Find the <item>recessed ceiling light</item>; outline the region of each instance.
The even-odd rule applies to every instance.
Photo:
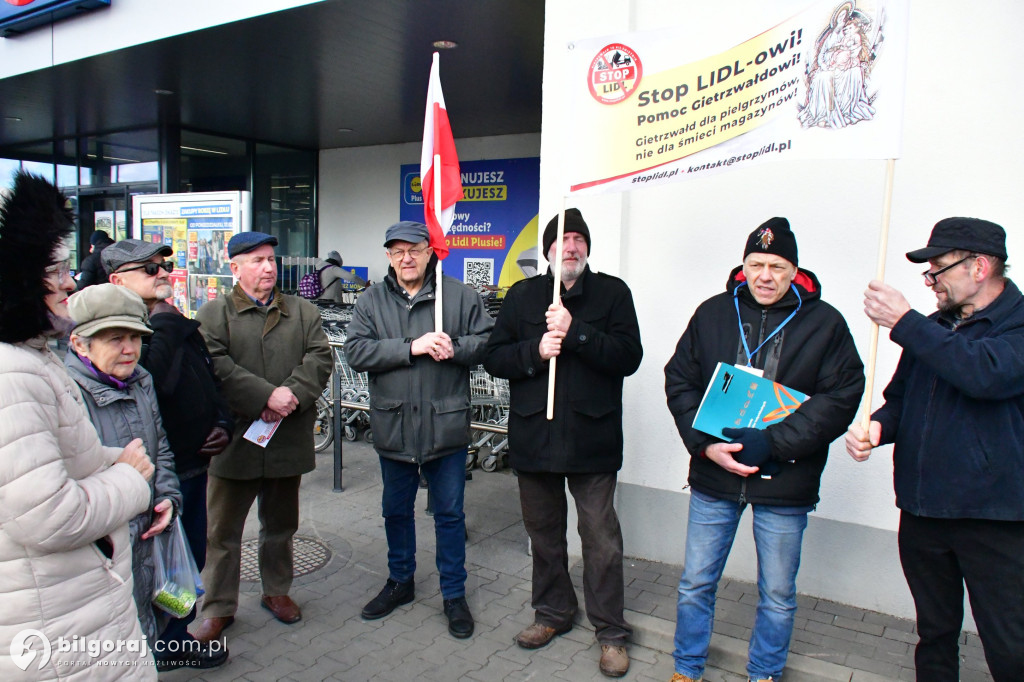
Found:
[[[160,95],[171,95],[175,94],[174,91],[169,90],[165,89],[156,89],[155,88],[154,93]]]
[[[23,120],[21,117],[13,116],[6,116],[2,118],[4,121],[13,122],[20,122]]]
[[[433,47],[437,49],[455,49],[458,45],[455,41],[447,40],[437,40],[432,43]]]
[[[353,132],[353,129],[345,127],[337,128],[337,132],[342,133],[349,133]]]

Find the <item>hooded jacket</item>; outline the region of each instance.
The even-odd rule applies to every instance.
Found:
[[[883,394],[885,403],[872,417],[881,424],[881,443],[894,443],[894,479],[897,507],[914,515],[937,518],[966,518],[1015,521],[1024,521],[1024,297],[1013,282],[1007,279],[1004,291],[989,305],[960,322],[947,313],[936,312],[927,317],[911,309],[892,327],[890,338],[904,349],[895,373]]]
[[[220,387],[213,372],[212,359],[199,331],[200,324],[174,311],[154,314],[148,319],[154,333],[144,341],[140,364],[148,370],[152,376],[168,441],[175,457],[176,469],[180,480],[186,480],[207,471],[211,458],[198,453],[213,427],[223,427],[229,434],[233,434],[234,424],[227,403],[220,394]]]
[[[793,281],[803,302],[797,314],[752,357],[752,366],[764,370],[764,376],[810,396],[793,414],[765,429],[771,444],[771,460],[781,463],[781,472],[768,478],[756,474],[745,478],[727,471],[703,455],[706,447],[723,440],[693,429],[693,419],[719,362],[746,366],[747,355],[739,335],[740,322],[751,353],[798,307],[798,299],[792,288],[776,303],[765,308],[751,295],[740,265],[731,272],[725,291],[699,305],[665,369],[667,403],[691,458],[688,483],[699,492],[721,499],[781,506],[810,506],[817,503],[821,476],[831,442],[844,433],[855,416],[865,386],[863,367],[845,320],[838,311],[821,299],[820,283],[812,272],[800,269]]]
[[[445,275],[443,282],[443,329],[452,339],[454,357],[438,363],[428,356],[411,356],[412,340],[435,330],[435,258],[428,267],[422,288],[409,300],[397,282],[392,267],[384,279],[363,292],[357,300],[352,319],[347,328],[345,353],[348,364],[355,370],[369,373],[370,418],[375,450],[384,458],[419,464],[451,454],[467,447],[470,440],[470,369],[480,363],[486,342],[494,323],[479,295],[463,283]]]
[[[630,289],[622,280],[607,274],[592,272],[588,266],[570,289],[562,288],[562,303],[573,317],[556,363],[554,420],[546,420],[549,362],[541,359],[538,345],[547,328],[545,313],[552,301],[554,278],[550,272],[517,282],[507,293],[487,349],[484,366],[492,375],[509,379],[511,400],[509,423],[510,464],[516,469],[527,472],[578,473],[611,473],[620,470],[623,460],[622,404],[623,380],[638,370],[643,354],[638,323]]]
[[[90,418],[101,440],[106,445],[121,449],[135,438],[141,438],[156,470],[150,482],[152,501],[149,508],[130,521],[130,536],[133,555],[132,564],[135,597],[143,630],[153,642],[167,620],[161,611],[158,618],[150,602],[154,589],[154,563],[152,555],[153,537],[142,541],[141,536],[153,523],[152,507],[166,499],[170,499],[176,512],[181,509],[182,496],[175,470],[174,457],[164,431],[152,378],[145,369],[138,368],[133,376],[126,380],[126,388],[122,389],[100,381],[86,366],[71,348],[65,358],[65,365],[71,378],[80,386]]]
[[[230,293],[203,305],[195,315],[213,360],[214,370],[221,383],[222,393],[235,416],[235,437],[222,453],[211,459],[209,473],[222,478],[242,480],[299,476],[315,469],[313,437],[316,401],[325,387],[333,366],[333,355],[316,305],[300,297],[286,294],[275,288],[270,306],[257,306],[237,283]],[[271,394],[279,386],[287,386],[300,402],[298,408],[283,421],[265,448],[241,437],[255,419],[259,418]]]
[[[148,482],[130,465],[116,462],[122,448],[102,446],[90,421],[79,390],[42,337],[18,344],[0,343],[0,604],[0,680],[66,680],[86,682],[95,679],[100,669],[108,680],[156,680],[156,672],[142,634],[132,592],[132,552],[129,539],[128,521],[149,507],[151,495]],[[39,669],[40,657],[33,659],[25,672],[16,666],[9,654],[13,638],[26,628],[41,631],[53,646],[50,662]],[[76,636],[88,641],[133,641],[135,650],[101,651],[95,659],[85,651],[60,651],[56,643],[62,636],[68,643]],[[134,662],[138,665],[103,665],[118,661]],[[37,650],[39,641],[27,640]]]

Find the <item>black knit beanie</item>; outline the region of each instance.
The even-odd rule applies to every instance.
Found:
[[[750,253],[765,253],[777,255],[791,262],[794,266],[798,266],[798,253],[796,239],[786,218],[778,217],[773,217],[756,228],[748,237],[743,256],[744,261]]]
[[[587,245],[588,257],[591,252],[591,238],[589,229],[580,212],[577,208],[570,208],[565,211],[564,234],[575,232],[581,234],[585,240]],[[551,247],[556,238],[558,219],[557,213],[549,222],[546,227],[543,234],[543,253],[546,259]]]

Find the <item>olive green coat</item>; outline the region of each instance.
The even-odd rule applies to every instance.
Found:
[[[324,388],[333,366],[332,353],[316,306],[302,298],[275,291],[272,303],[265,307],[257,306],[236,283],[231,293],[203,305],[196,316],[213,360],[214,370],[221,383],[222,392],[236,418],[235,438],[223,453],[212,458],[209,473],[224,478],[240,480],[289,477],[307,473],[315,468],[313,437],[316,399]],[[264,449],[246,440],[242,436],[254,420],[259,418],[273,390],[280,386],[287,386],[299,400],[299,408],[285,419]]]

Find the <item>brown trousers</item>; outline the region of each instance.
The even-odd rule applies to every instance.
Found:
[[[208,539],[206,565],[202,574],[205,590],[202,614],[204,618],[233,616],[237,610],[240,578],[241,545],[245,521],[255,499],[258,505],[259,530],[258,562],[264,595],[272,596],[288,595],[293,576],[292,538],[299,527],[299,491],[301,476],[244,480],[228,479],[210,475],[207,493],[208,521]]]
[[[623,543],[620,526],[613,504],[617,477],[615,473],[584,474],[532,473],[519,471],[518,476],[524,524],[531,540],[533,556],[533,582],[532,601],[536,622],[560,630],[571,626],[578,605],[575,590],[568,570],[566,481],[576,504],[584,565],[583,584],[587,616],[593,626],[598,643],[623,646],[632,632],[624,617]]]

